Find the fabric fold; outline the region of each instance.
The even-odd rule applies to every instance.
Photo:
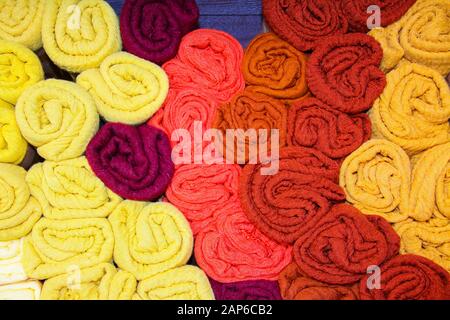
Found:
[[[20,282],[28,279],[24,269],[21,261],[23,254],[23,239],[18,240],[11,240],[13,241],[0,242],[0,285]]]
[[[20,164],[24,158],[27,152],[28,145],[21,133],[17,124],[14,107],[0,100],[0,163]]]
[[[211,279],[210,281],[214,294],[216,300],[247,300],[251,301],[264,300],[268,301],[273,300],[281,300],[280,290],[276,281],[259,280],[245,281],[230,283],[221,283]]]
[[[0,300],[40,300],[42,286],[39,281],[27,281],[5,285],[0,286]]]

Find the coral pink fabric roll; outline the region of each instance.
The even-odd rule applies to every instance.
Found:
[[[214,292],[215,300],[252,300],[250,301],[258,300],[281,300],[280,290],[276,281],[259,280],[245,281],[230,283],[221,283],[214,280],[210,279],[211,286]]]

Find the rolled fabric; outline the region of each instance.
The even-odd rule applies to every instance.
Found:
[[[241,169],[239,165],[225,165],[221,164],[205,165],[187,164],[177,167],[173,179],[166,192],[166,196],[169,202],[179,209],[188,220],[195,236],[196,234],[211,224],[216,213],[229,204],[239,204],[238,192],[239,178],[241,173]]]
[[[158,64],[162,64],[171,59],[177,54],[179,45],[183,36],[197,26],[199,17],[199,10],[195,0],[175,0],[171,1],[151,0],[125,0],[120,16],[120,26],[123,44],[127,51],[147,60],[154,62]]]
[[[22,45],[17,43],[3,40],[0,40],[0,101],[2,100],[11,104],[15,104],[20,96],[27,88],[44,79],[44,73],[39,58],[35,55],[33,51]]]
[[[371,122],[366,114],[347,115],[323,103],[319,100],[315,98],[307,98],[300,102],[293,104],[289,109],[287,124],[287,144],[291,146],[301,146],[314,148],[322,152],[328,157],[339,160],[347,156],[354,151],[370,138],[371,134]]]
[[[339,167],[338,163],[314,149],[298,147],[288,147],[280,149],[279,164],[278,174],[262,176],[261,171],[262,165],[245,165],[240,180],[239,194],[242,208],[251,222],[264,234],[271,239],[281,243],[294,243],[298,237],[309,231],[322,217],[326,215],[333,203],[345,200],[344,191],[336,184]]]
[[[290,0],[286,1],[276,0],[263,0],[263,13],[266,21],[273,31],[283,39],[287,41],[300,51],[308,51],[314,49],[320,40],[329,36],[346,33],[348,29],[347,15],[342,14],[340,10],[339,1],[303,0]]]
[[[165,191],[173,175],[174,167],[171,157],[171,149],[169,140],[163,132],[151,126],[143,125],[137,127],[116,123],[107,123],[90,142],[85,153],[90,166],[95,174],[103,181],[106,186],[117,194],[126,199],[142,201],[150,201],[157,200]]]
[[[73,267],[82,268],[90,267],[105,262],[109,262],[112,258],[114,243],[114,236],[112,232],[111,227],[107,219],[99,218],[58,220],[54,220],[43,218],[35,224],[30,236],[24,241],[24,250],[22,262],[27,275],[31,278],[36,279],[46,279],[66,273]]]
[[[399,21],[385,28],[377,28],[368,33],[381,43],[384,53],[382,64],[382,68],[385,72],[391,70],[404,60],[424,65],[434,69],[444,76],[450,72],[450,31],[448,27],[450,23],[450,16],[447,14],[450,9],[450,3],[446,0],[417,0],[416,2]]]
[[[0,163],[0,241],[18,240],[29,233],[42,214],[42,210],[37,200],[31,196],[29,188],[25,181],[26,171],[21,167],[9,164]]]
[[[122,47],[118,20],[114,11],[106,1],[98,0],[72,0],[68,1],[58,0],[49,0],[44,11],[42,26],[42,36],[43,46],[46,52],[53,62],[61,68],[74,73],[78,73],[93,68],[97,68],[106,57],[113,53],[120,51]]]
[[[381,266],[381,289],[367,289],[368,276],[365,276],[360,283],[360,292],[362,300],[450,300],[450,274],[442,268],[426,258],[414,255],[400,255],[393,258]]]
[[[326,216],[322,218],[311,232],[298,238],[294,246],[294,259],[301,271],[309,277],[322,282],[339,285],[356,283],[367,273],[368,267],[375,265],[377,266],[398,254],[400,245],[399,237],[389,223],[380,216],[364,216],[358,209],[346,204],[338,204],[331,209]]]
[[[379,68],[383,54],[380,44],[371,37],[365,34],[354,34],[338,35],[327,38],[319,43],[311,55],[307,65],[307,75],[308,85],[312,93],[319,99],[342,112],[353,114],[368,110],[383,91],[386,85],[386,76]]]
[[[122,199],[106,187],[94,174],[91,170],[85,157],[82,157],[58,162],[48,161],[34,165],[27,174],[26,179],[32,195],[38,200],[42,208],[43,213],[46,218],[61,220],[81,218],[105,218],[115,209]]]
[[[302,273],[295,262],[293,262],[286,267],[280,274],[278,281],[282,296],[284,300],[359,300],[359,288],[355,285],[333,285],[318,281],[308,277]]]
[[[23,239],[18,240],[14,240],[5,242],[0,242],[0,285],[19,282],[27,279],[28,278],[23,267],[21,262],[23,254]]]
[[[242,70],[248,89],[254,91],[265,94],[274,98],[281,99],[291,102],[302,98],[308,91],[306,80],[306,55],[296,49],[286,42],[282,40],[272,33],[265,33],[254,38],[246,50],[242,65]]]
[[[100,114],[104,119],[110,122],[119,122],[129,124],[140,124],[147,121],[161,106],[166,98],[169,85],[167,76],[163,69],[152,63],[125,52],[119,52],[111,55],[105,58],[98,69],[91,69],[83,72],[77,78],[77,83],[88,91],[93,96]]]
[[[340,185],[345,191],[347,201],[366,214],[381,216],[390,222],[398,222],[406,220],[410,213],[409,207],[410,179],[411,172],[409,159],[406,153],[398,146],[386,140],[373,139],[364,144],[344,160],[340,172]]]
[[[214,294],[216,300],[249,300],[253,301],[258,300],[281,300],[280,290],[276,281],[259,280],[235,282],[233,283],[221,283],[211,279],[210,281]]]
[[[448,122],[450,118],[450,90],[444,79],[437,71],[421,65],[405,63],[387,74],[387,85],[383,93],[375,102],[370,114],[373,125],[374,137],[383,137],[401,146],[408,154],[413,155],[421,152],[439,144],[450,142],[450,126]]]
[[[40,300],[42,284],[38,281],[26,281],[22,282],[0,286],[0,300]]]
[[[76,84],[67,81],[51,79],[38,83],[27,89],[18,101],[15,109],[17,122],[22,134],[29,143],[36,147],[40,156],[47,160],[58,161],[75,158],[84,154],[87,144],[97,131],[99,126],[99,118],[94,100],[86,90]]]
[[[5,163],[20,164],[24,159],[27,152],[28,145],[21,133],[16,121],[15,112],[14,107],[0,100],[0,163]]]
[[[222,31],[206,29],[199,29],[189,33],[183,38],[179,48],[178,55],[173,59],[167,62],[163,67],[169,77],[170,88],[176,90],[192,89],[202,93],[208,97],[213,97],[215,101],[223,103],[229,101],[234,94],[244,89],[245,83],[242,73],[240,70],[243,57],[243,51],[242,47],[237,40],[230,35]]]
[[[140,297],[145,300],[214,300],[214,294],[207,277],[202,270],[194,266],[187,265],[180,267],[171,269],[147,278],[139,283],[138,286],[137,291]]]
[[[193,236],[188,222],[180,211],[168,203],[147,203],[131,201],[123,201],[109,217],[115,237],[114,260],[119,267],[133,274],[138,280],[142,280],[161,272],[186,264],[191,255],[193,247]]]

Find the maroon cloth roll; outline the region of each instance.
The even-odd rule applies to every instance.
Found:
[[[213,289],[216,300],[281,300],[280,290],[277,281],[259,280],[246,281],[230,283],[220,283],[210,278],[210,282]]]

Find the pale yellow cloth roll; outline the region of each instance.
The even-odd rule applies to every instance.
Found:
[[[40,298],[42,284],[38,281],[26,281],[22,282],[0,286],[0,300],[39,300]]]
[[[0,242],[0,285],[19,282],[28,279],[24,269],[21,261],[23,253],[23,239],[18,240],[14,240],[5,242]]]
[[[20,164],[26,155],[28,145],[21,133],[16,121],[15,112],[13,106],[0,100],[0,163],[5,163]]]

